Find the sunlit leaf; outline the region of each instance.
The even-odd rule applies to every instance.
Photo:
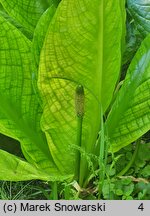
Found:
[[[59,168],[64,173],[70,173],[74,172],[74,157],[77,141],[77,119],[75,111],[75,102],[74,98],[77,85],[80,84],[84,87],[85,95],[85,114],[83,120],[83,128],[81,149],[82,153],[87,152],[92,154],[100,127],[100,109],[102,104],[104,112],[107,108],[111,100],[120,69],[122,30],[122,22],[120,5],[118,0],[113,1],[111,0],[103,1],[95,0],[91,2],[90,0],[63,0],[59,5],[50,25],[48,29],[40,57],[39,74],[38,84],[41,95],[43,99],[43,104],[44,110],[41,123],[42,128],[47,138],[50,151],[55,162]],[[83,158],[81,162],[85,163],[87,159]],[[86,165],[80,165],[85,168],[83,172],[86,170]]]
[[[35,94],[32,87],[31,72],[32,70],[31,55],[30,51],[31,47],[31,43],[21,32],[2,17],[0,17],[0,99],[1,103],[0,110],[0,133],[4,134],[13,138],[21,142],[21,146],[25,156],[28,160],[35,164],[45,169],[51,169],[55,172],[57,170],[50,155],[46,140],[40,128],[41,109],[39,105]]]
[[[23,26],[27,28],[27,30],[33,33],[35,27],[39,19],[44,12],[53,2],[50,3],[45,0],[24,0],[0,0],[0,1],[4,8],[11,17],[12,17],[19,23]],[[54,1],[55,3],[55,0]]]
[[[0,171],[1,169],[0,176],[0,180],[11,181],[22,181],[36,179],[47,181],[63,181],[69,178],[71,178],[71,176],[63,176],[59,175],[59,176],[52,174],[48,174],[45,172],[37,168],[31,164],[25,161],[20,158],[1,150],[0,151]]]
[[[113,106],[110,114],[106,123],[106,128],[107,128],[110,141],[111,149],[112,151],[116,151],[136,140],[150,129],[150,51],[149,47],[150,43],[150,34],[144,41],[132,61],[127,73],[127,75],[123,85]]]

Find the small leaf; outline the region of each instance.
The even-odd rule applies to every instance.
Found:
[[[123,193],[122,189],[116,189],[115,192],[115,194],[119,196],[123,195]]]
[[[148,178],[150,177],[150,165],[148,165],[145,167],[144,168],[141,172],[142,176]]]
[[[134,184],[132,183],[128,185],[123,187],[124,193],[125,196],[129,197],[132,193],[134,189]]]
[[[125,178],[121,179],[122,184],[125,185],[129,185],[132,181],[133,180],[129,177],[130,178]]]
[[[137,169],[141,167],[141,168],[144,167],[148,160],[149,162],[150,160],[150,143],[143,143],[145,144],[141,144],[139,149],[137,157],[135,161],[135,168]]]

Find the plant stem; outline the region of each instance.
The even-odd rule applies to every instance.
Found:
[[[69,200],[70,198],[70,186],[68,185],[66,185],[64,189],[65,200]]]
[[[106,137],[106,140],[104,136],[104,140],[105,144],[104,142],[105,146],[105,150],[104,148],[105,154],[104,158],[105,156],[104,160],[104,164],[106,168],[108,156],[108,150],[110,145],[108,140],[107,139]],[[107,134],[105,129],[105,133],[103,132],[105,136],[108,137],[108,134]]]
[[[106,162],[104,157],[105,153],[105,138],[104,127],[103,116],[103,112],[101,107],[101,129],[100,144],[100,155],[99,164],[100,168],[99,177],[100,181],[99,184],[99,193],[98,197],[100,200],[103,185],[105,176],[105,162]]]
[[[77,148],[75,162],[76,163],[75,168],[75,177],[76,181],[79,181],[80,171],[80,148],[82,144],[82,125],[84,113],[84,89],[82,85],[78,85],[76,89],[75,96],[75,107],[77,119],[77,136],[76,143],[78,150]]]
[[[77,118],[77,146],[80,147],[81,147],[82,137],[82,118],[78,117]],[[75,168],[75,180],[78,181],[79,179],[80,162],[80,153],[79,149],[77,149],[75,163],[76,163]]]
[[[53,182],[52,185],[52,199],[54,200],[58,200],[58,193],[57,186],[57,182]]]
[[[135,160],[138,153],[139,148],[140,144],[140,138],[138,141],[137,139],[136,148],[130,161],[123,170],[116,175],[117,176],[123,176],[131,167]]]

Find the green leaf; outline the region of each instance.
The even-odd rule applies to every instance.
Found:
[[[52,5],[53,4],[56,8],[58,6],[61,1],[62,0],[44,0],[47,1],[47,4]]]
[[[121,189],[116,189],[115,194],[119,196],[123,195],[123,190]]]
[[[138,152],[138,155],[135,161],[135,167],[136,169],[142,167],[144,167],[147,161],[150,161],[150,152],[149,154],[150,150],[150,143],[143,143],[145,144],[141,144]]]
[[[104,180],[104,182],[102,190],[104,199],[108,200],[112,199],[110,198],[114,196],[115,182],[114,181],[110,182],[108,180]]]
[[[1,169],[0,176],[0,180],[9,181],[22,181],[36,179],[47,181],[62,181],[72,177],[70,176],[56,176],[52,174],[48,174],[45,172],[37,168],[31,164],[25,161],[20,158],[6,152],[2,150],[0,150],[0,171]]]
[[[77,120],[74,103],[75,89],[79,83],[84,87],[85,95],[85,113],[82,126],[82,141],[81,148],[82,152],[92,153],[93,152],[99,130],[100,120],[100,101],[105,112],[111,100],[117,79],[119,74],[121,55],[121,48],[122,26],[121,14],[119,1],[113,0],[102,1],[96,0],[92,1],[88,0],[65,0],[60,3],[54,16],[49,26],[42,50],[41,50],[39,70],[38,85],[43,101],[44,110],[41,122],[42,128],[46,135],[52,156],[59,169],[64,173],[74,173],[74,168],[77,131]],[[82,171],[85,172],[86,168]],[[82,162],[85,161],[85,157]]]
[[[124,195],[128,197],[129,196],[132,195],[134,188],[134,184],[132,183],[127,186],[125,186],[123,187],[124,191]],[[130,198],[128,198],[128,199],[129,199]]]
[[[147,36],[150,32],[150,0],[142,1],[144,0],[127,0],[127,2],[128,8],[130,12],[136,23],[139,30],[143,36]]]
[[[40,128],[41,109],[38,103],[35,95],[32,88],[31,74],[32,68],[30,48],[31,50],[31,44],[29,40],[17,29],[2,17],[0,17],[0,99],[1,103],[0,110],[0,133],[4,134],[18,140],[21,144],[22,149],[25,156],[29,161],[42,168],[48,171],[57,173],[58,171],[51,157],[47,144],[46,140]]]
[[[29,39],[31,40],[33,36],[32,35],[30,31],[27,30],[29,29],[27,29],[20,24],[6,13],[6,11],[2,10],[0,10],[0,16],[4,18],[13,25],[20,31]]]
[[[136,22],[132,20],[129,14],[128,14],[126,27],[127,31],[126,38],[126,46],[123,58],[123,64],[127,64],[128,67],[128,65],[131,61],[141,44],[141,43],[143,40],[144,39],[140,32],[139,32],[135,23]]]
[[[125,48],[125,43],[126,29],[126,10],[125,6],[126,0],[123,0],[119,1],[119,2],[121,10],[121,14],[122,24],[122,54],[124,52]]]
[[[34,91],[41,106],[42,108],[42,104],[41,99],[38,93],[37,84],[38,74],[38,70],[40,58],[40,53],[43,46],[44,40],[50,23],[56,10],[56,6],[53,5],[47,9],[43,14],[39,20],[35,29],[33,37],[31,51],[32,51],[33,67],[34,68],[32,72],[32,83],[34,90]]]
[[[0,1],[4,8],[10,16],[11,16],[19,23],[23,26],[27,28],[32,34],[39,19],[43,13],[49,6],[49,4],[42,0],[12,0],[0,0]]]
[[[40,52],[42,48],[47,31],[50,23],[52,19],[54,14],[55,14],[56,8],[53,4],[52,6],[47,9],[40,18],[35,29],[33,37],[32,46],[33,57],[35,64],[36,70],[34,71],[37,71],[39,64],[40,56]]]
[[[145,166],[143,170],[141,172],[142,176],[149,178],[150,176],[150,165],[146,165],[148,166]]]
[[[128,179],[127,181],[123,179],[119,180],[117,180],[115,186],[115,191],[114,189],[115,194],[119,196],[123,195],[126,196],[130,196],[132,193],[134,189],[134,185],[131,181],[131,180],[130,178],[128,182]]]
[[[149,74],[150,68],[150,34],[143,42],[141,46],[132,61],[128,70],[126,78],[121,89],[118,94],[106,123],[106,128],[107,128],[111,146],[109,150],[115,152],[134,141],[147,132],[150,128],[150,113],[149,109],[150,105],[150,72]]]

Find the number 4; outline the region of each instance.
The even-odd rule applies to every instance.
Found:
[[[139,210],[143,211],[144,209],[143,203],[141,203],[138,208]]]

